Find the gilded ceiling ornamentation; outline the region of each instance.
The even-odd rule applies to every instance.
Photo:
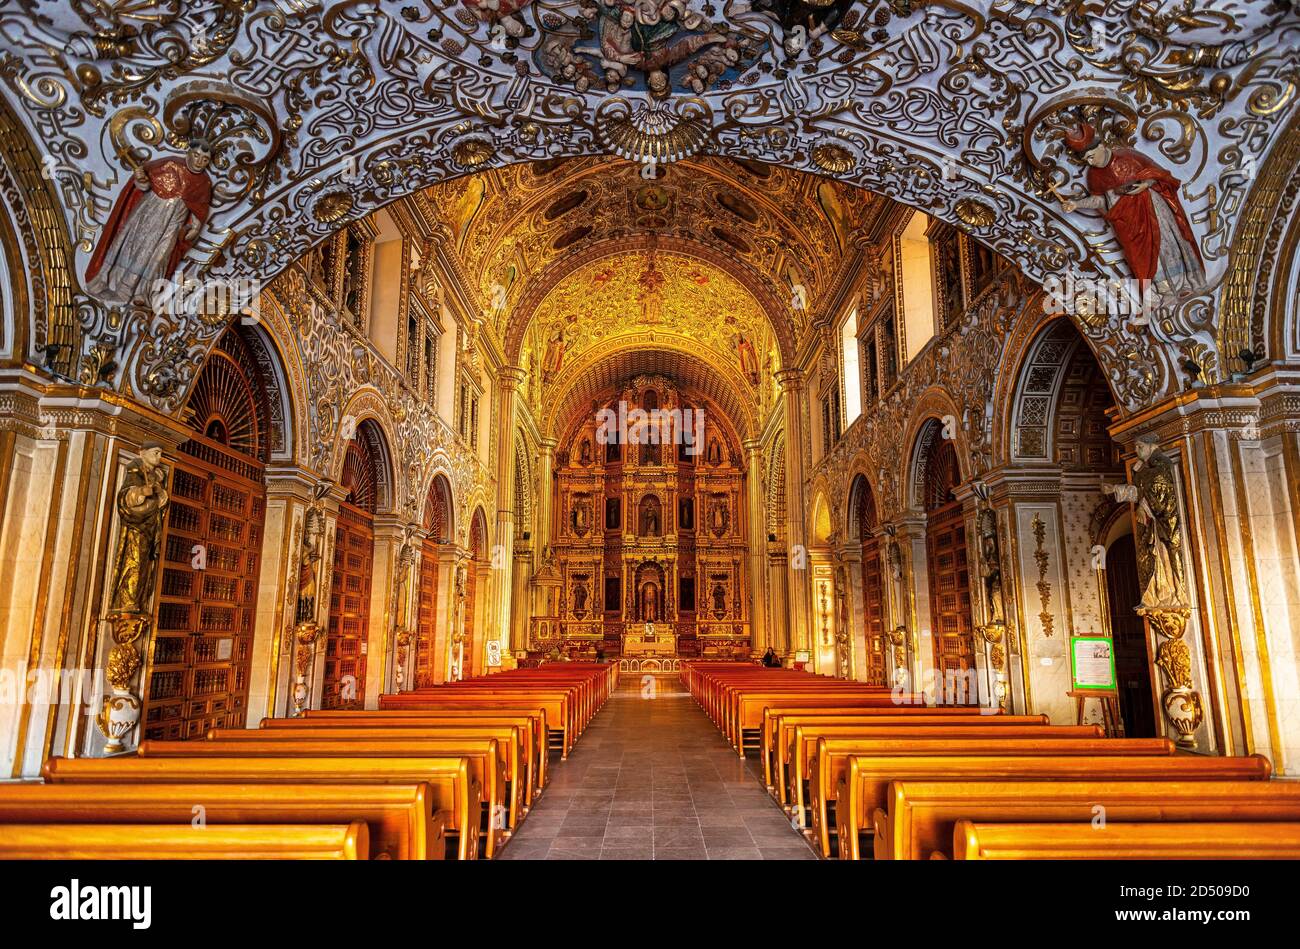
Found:
[[[766,377],[779,366],[771,329],[753,296],[728,274],[695,258],[654,250],[649,254],[625,254],[598,259],[576,270],[548,292],[529,325],[521,364],[536,371],[542,384],[529,387],[529,401],[539,409],[567,377],[566,368],[579,361],[585,351],[622,337],[650,332],[680,339],[709,350],[715,360],[728,361],[746,373],[746,359],[752,359],[756,379]]]
[[[620,96],[635,109],[699,99],[709,112],[702,152],[820,172],[829,141],[861,157],[841,178],[957,223],[962,199],[984,201],[997,219],[981,236],[1038,282],[1067,270],[1130,277],[1119,235],[1084,206],[1067,211],[1061,199],[1083,197],[1085,170],[1065,146],[1067,131],[1093,119],[1117,147],[1139,149],[1175,183],[1192,244],[1203,257],[1206,286],[1142,331],[1114,318],[1088,336],[1127,411],[1183,386],[1178,363],[1193,351],[1212,378],[1223,372],[1213,328],[1228,248],[1258,166],[1298,108],[1296,69],[1300,16],[1282,4],[1229,0],[1204,4],[1118,0],[818,0],[755,0],[751,3],[651,0],[619,5],[599,0],[469,0],[444,5],[427,0],[279,0],[63,3],[13,0],[0,8],[0,83],[45,158],[77,256],[78,281],[135,161],[178,155],[196,132],[214,139],[212,212],[180,264],[184,272],[269,279],[337,226],[313,213],[323,187],[346,186],[355,217],[465,171],[468,157],[487,167],[607,152],[612,119],[601,107]],[[88,303],[80,356],[109,347],[122,369],[113,382],[136,392],[170,360],[181,369],[152,399],[157,407],[175,406],[222,327],[136,312],[127,320],[101,303]],[[186,346],[188,358],[177,362],[163,339]]]
[[[720,248],[729,257],[744,262],[795,323],[794,336],[806,328],[808,317],[831,292],[849,251],[849,237],[887,203],[861,190],[773,166],[751,168],[723,159],[694,159],[668,169],[660,167],[653,178],[644,177],[639,166],[609,158],[566,161],[552,167],[518,165],[428,188],[429,213],[450,227],[458,255],[485,301],[505,291],[499,315],[515,312],[527,288],[519,274],[541,275],[551,263],[604,242],[624,240],[634,234],[657,233]],[[803,287],[803,309],[788,307],[798,285]]]

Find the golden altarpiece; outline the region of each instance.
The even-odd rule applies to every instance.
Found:
[[[545,653],[560,652],[573,657],[620,657],[636,668],[650,668],[649,659],[673,666],[676,659],[742,657],[751,652],[744,475],[735,433],[717,413],[702,412],[699,394],[662,375],[640,375],[572,421],[557,453],[556,497],[550,545],[537,576],[540,604],[530,623],[530,647]],[[649,421],[637,426],[638,410],[648,419],[703,418],[683,439]],[[601,408],[617,418],[621,406],[635,424],[609,432],[601,424]]]

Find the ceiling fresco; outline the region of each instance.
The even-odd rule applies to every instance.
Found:
[[[725,376],[742,381],[736,386],[739,397],[761,409],[774,401],[773,374],[781,366],[771,326],[753,295],[732,276],[696,258],[652,249],[648,253],[620,254],[600,258],[577,269],[548,291],[529,324],[519,362],[527,371],[527,399],[535,415],[541,415],[585,364],[601,361],[626,348],[661,348],[672,346],[693,353],[707,364],[723,368]]]
[[[0,7],[0,92],[45,184],[70,251],[68,265],[52,271],[50,298],[78,328],[69,370],[88,383],[138,395],[164,411],[181,404],[197,367],[231,315],[158,313],[93,286],[96,252],[121,223],[112,214],[151,162],[181,160],[196,140],[211,145],[210,164],[190,173],[193,219],[168,225],[185,234],[178,274],[265,280],[342,224],[439,181],[520,162],[613,153],[652,169],[696,155],[725,156],[810,171],[876,192],[968,229],[1039,282],[1069,272],[1128,278],[1146,264],[1128,235],[1083,198],[1094,185],[1135,167],[1159,179],[1175,209],[1184,260],[1196,262],[1185,290],[1145,324],[1075,313],[1125,412],[1183,387],[1189,358],[1211,379],[1227,374],[1223,329],[1250,321],[1240,296],[1222,292],[1239,218],[1270,151],[1298,114],[1300,16],[1286,0],[834,0],[635,0],[618,4],[595,0],[9,0]],[[1089,137],[1137,153],[1099,173],[1075,144]]]
[[[795,323],[795,336],[802,332],[834,286],[855,234],[887,202],[866,191],[775,166],[701,157],[659,169],[653,180],[642,177],[640,167],[618,158],[591,158],[513,166],[439,184],[425,191],[432,213],[448,228],[457,255],[504,334],[506,317],[514,312],[532,276],[543,275],[552,264],[594,246],[652,233],[712,247],[744,266],[754,280],[762,282]]]

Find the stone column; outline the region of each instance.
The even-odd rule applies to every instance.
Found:
[[[785,415],[787,540],[789,545],[787,614],[791,650],[811,650],[810,621],[812,615],[811,582],[805,536],[805,529],[808,512],[805,502],[805,452],[803,426],[803,396],[805,389],[804,372],[797,369],[782,369],[775,375],[781,390]]]
[[[747,494],[750,590],[751,598],[750,618],[752,650],[761,655],[771,643],[766,623],[765,605],[767,601],[766,540],[763,506],[765,500],[762,475],[761,444],[756,440],[746,440],[744,445],[747,467]]]
[[[396,618],[394,614],[394,596],[398,556],[404,537],[404,527],[395,515],[378,515],[374,520],[374,547],[372,563],[370,609],[365,661],[366,675],[364,705],[366,709],[377,709],[379,693],[392,690],[391,673],[396,646],[394,633]]]
[[[435,605],[435,634],[433,646],[434,678],[435,685],[448,681],[452,648],[451,641],[459,620],[455,581],[456,567],[459,558],[457,546],[450,544],[438,546],[436,554],[436,567],[438,574],[437,599]]]
[[[525,369],[517,366],[504,366],[499,369],[496,377],[498,405],[497,418],[497,481],[495,542],[491,552],[490,608],[486,611],[489,622],[484,628],[483,646],[484,655],[474,657],[474,668],[486,670],[486,642],[489,637],[500,643],[503,664],[511,653],[511,615],[513,595],[512,573],[515,565],[513,556],[515,483],[515,403],[517,391],[526,377]]]
[[[295,662],[299,645],[295,633],[305,517],[317,480],[311,472],[297,467],[279,467],[266,471],[267,491],[255,631],[250,669],[247,722],[252,725],[264,717],[289,715],[294,708]],[[322,595],[318,582],[316,604],[318,612],[327,595]],[[316,568],[318,581],[324,569],[318,561]],[[326,537],[320,537],[323,557]]]
[[[839,630],[840,635],[845,636],[848,652],[846,677],[865,681],[867,674],[866,606],[862,567],[862,547],[860,541],[842,546],[836,553],[836,562],[843,570],[842,579],[845,585],[843,593],[845,600],[844,629]]]
[[[896,539],[900,548],[902,579],[897,585],[899,615],[905,617],[899,624],[906,627],[909,666],[908,670],[912,691],[919,692],[934,688],[936,682],[929,583],[926,548],[925,517],[921,515],[904,518],[897,522]]]

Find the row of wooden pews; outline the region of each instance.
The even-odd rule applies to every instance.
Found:
[[[1298,857],[1300,783],[1271,779],[1271,763],[1263,756],[1219,757],[1181,753],[1170,740],[1104,738],[1100,726],[1056,726],[1043,715],[1011,715],[988,709],[954,706],[927,707],[920,697],[790,670],[772,670],[746,663],[683,663],[682,680],[741,756],[751,748],[761,753],[766,787],[824,857],[892,859],[953,858],[958,859],[1184,857]]]
[[[298,719],[263,719],[258,729],[216,729],[199,742],[143,741],[134,753],[106,758],[52,758],[44,764],[42,783],[0,784],[0,858],[132,859],[471,859],[496,857],[547,785],[547,758],[552,747],[564,756],[617,684],[617,665],[553,664],[381,697],[377,711],[310,711]]]

